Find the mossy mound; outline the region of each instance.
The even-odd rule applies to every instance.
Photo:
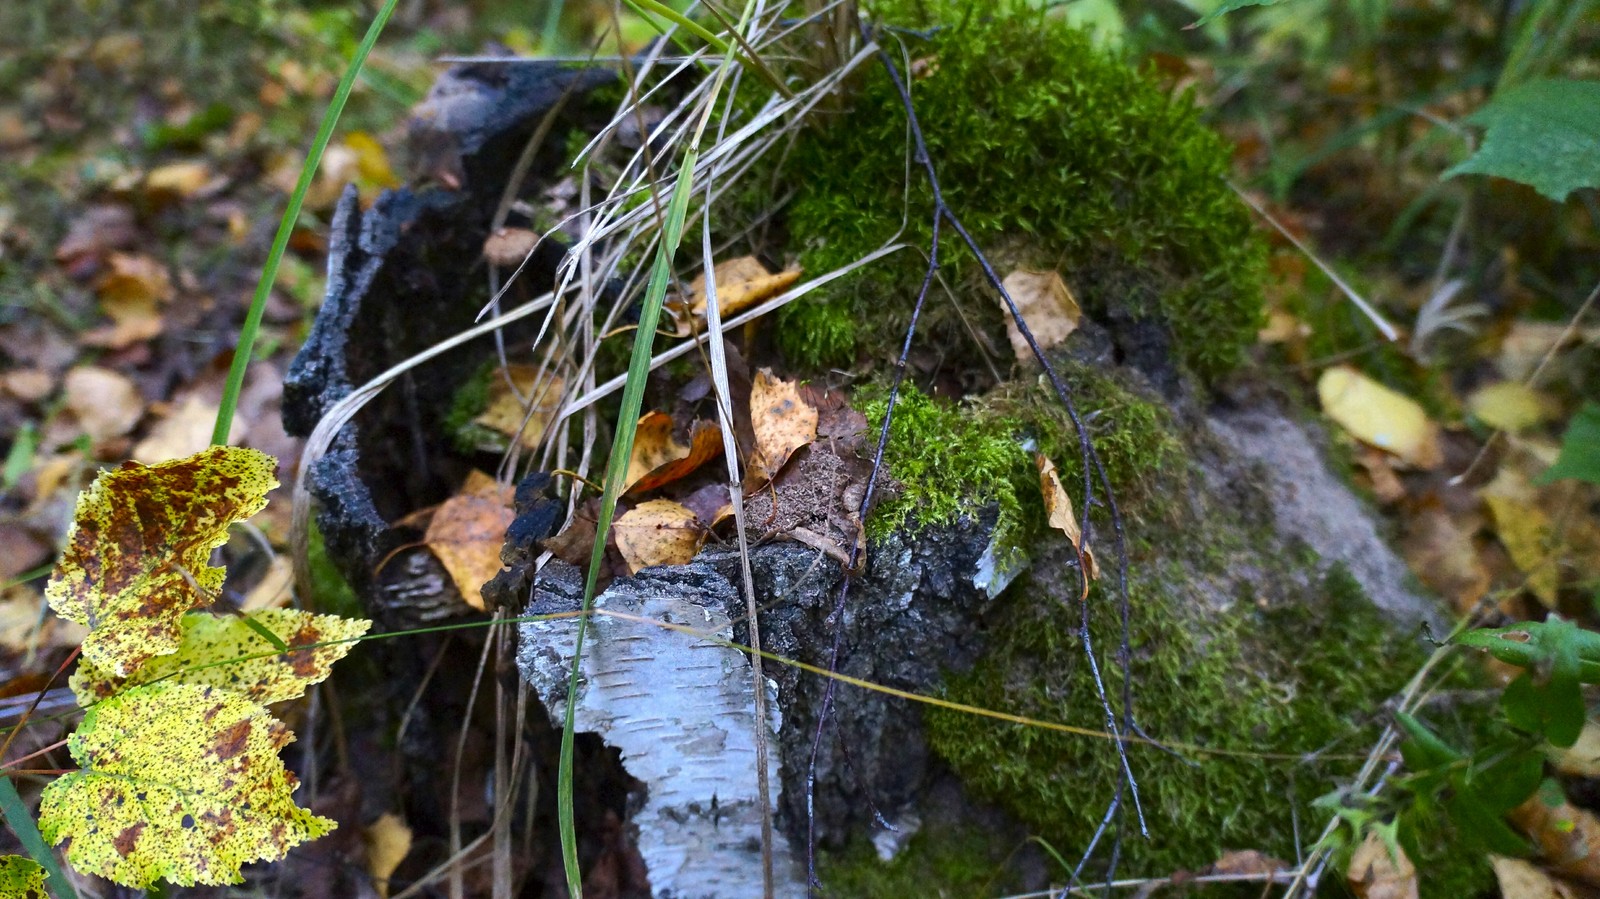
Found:
[[[872,4],[873,21],[916,28],[935,26],[925,37],[896,30],[883,39],[904,41],[908,57],[920,61],[910,89],[946,201],[1002,272],[1020,267],[1061,270],[1089,314],[1109,323],[1122,343],[1171,342],[1174,358],[1206,378],[1235,367],[1259,325],[1264,252],[1244,209],[1226,185],[1230,153],[1222,140],[1201,123],[1194,105],[1055,17],[1020,7],[895,1]],[[798,191],[788,210],[788,225],[806,270],[815,274],[850,263],[893,238],[924,248],[931,239],[932,194],[920,168],[912,164],[902,100],[880,66],[865,70],[843,116],[825,118],[799,141],[789,159],[786,178]],[[900,252],[818,296],[783,309],[774,333],[792,361],[814,366],[849,365],[861,354],[878,361],[894,357],[926,262],[921,253]],[[923,326],[929,345],[972,346],[968,325],[999,333],[1000,312],[971,255],[946,226],[941,247],[944,277],[960,296],[961,313],[941,295],[931,302]]]

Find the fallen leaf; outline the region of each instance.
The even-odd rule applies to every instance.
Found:
[[[217,404],[205,401],[197,395],[191,393],[171,412],[156,422],[146,437],[134,446],[131,457],[147,464],[190,456],[210,445],[218,409]],[[236,443],[244,434],[248,427],[242,417],[236,416],[230,424],[229,443]]]
[[[344,146],[356,154],[356,172],[365,184],[381,188],[391,188],[399,186],[400,182],[394,173],[386,152],[381,143],[369,133],[364,131],[351,131],[343,139]]]
[[[779,379],[768,369],[760,369],[753,379],[750,404],[751,420],[755,438],[755,450],[749,463],[750,479],[756,485],[769,481],[777,474],[794,451],[814,441],[817,437],[818,411],[800,396],[797,382]]]
[[[378,817],[363,833],[367,860],[367,870],[380,897],[387,899],[390,889],[389,879],[410,851],[413,840],[413,832],[398,815],[387,812]]]
[[[1557,480],[1570,479],[1600,485],[1600,405],[1590,400],[1574,414],[1564,435],[1559,457],[1539,476],[1538,483],[1549,484]]]
[[[166,302],[174,297],[174,290],[167,267],[153,258],[142,254],[112,253],[107,260],[108,269],[94,284],[95,291],[102,301],[130,298],[152,299],[158,302]]]
[[[500,550],[507,530],[516,516],[512,508],[513,489],[474,469],[458,493],[441,504],[433,514],[423,540],[447,571],[464,600],[479,611],[485,608],[481,588],[501,570]]]
[[[260,580],[245,596],[239,604],[240,611],[251,613],[267,609],[279,608],[285,605],[291,596],[294,585],[294,570],[293,561],[287,554],[279,554],[272,557],[267,570]]]
[[[679,503],[661,498],[641,503],[617,518],[613,526],[617,546],[631,575],[646,567],[664,565],[683,565],[692,560],[699,547],[703,532],[694,513]]]
[[[539,366],[518,363],[509,365],[505,371],[496,371],[490,375],[487,404],[484,411],[475,419],[475,423],[518,441],[526,449],[535,451],[539,448],[545,427],[560,405],[565,382],[560,377],[548,376],[541,380]],[[532,400],[532,412],[524,403]]]
[[[1318,382],[1318,396],[1325,413],[1355,438],[1391,453],[1409,465],[1426,469],[1437,467],[1443,461],[1437,427],[1415,401],[1374,381],[1350,366],[1335,366],[1324,371]]]
[[[207,685],[233,692],[259,703],[268,704],[300,697],[308,687],[328,678],[332,665],[354,648],[354,639],[366,633],[372,622],[292,609],[267,609],[250,614],[251,619],[277,636],[290,651],[270,654],[276,647],[250,626],[243,615],[191,613],[182,617],[182,635],[177,652],[151,659],[128,677],[120,677],[90,662],[81,663],[68,682],[81,705],[88,706],[130,688],[157,682]]]
[[[125,434],[132,430],[144,413],[144,399],[130,378],[112,370],[93,366],[82,366],[69,371],[64,380],[63,396],[66,408],[72,412],[80,428],[96,443]]]
[[[725,484],[712,483],[701,487],[681,499],[681,503],[695,513],[702,526],[709,530],[733,514],[729,487]]]
[[[1557,771],[1565,775],[1588,778],[1600,778],[1600,723],[1590,719],[1585,722],[1577,740],[1572,746],[1562,749],[1547,747],[1552,763]]]
[[[641,418],[638,423],[625,482],[625,493],[641,493],[685,477],[722,450],[721,430],[713,420],[696,421],[691,430],[689,447],[677,442],[673,435],[674,425],[670,415],[654,410]]]
[[[1500,890],[1501,899],[1560,899],[1561,894],[1557,892],[1553,879],[1537,866],[1525,860],[1490,854],[1490,859]]]
[[[1394,457],[1383,451],[1365,444],[1359,444],[1355,460],[1367,473],[1374,497],[1383,505],[1393,504],[1406,496],[1405,487],[1394,470]]]
[[[1513,323],[1502,342],[1496,364],[1501,375],[1508,381],[1527,381],[1537,367],[1554,351],[1582,342],[1592,343],[1600,342],[1600,327],[1570,329],[1564,324],[1551,322],[1518,321]]]
[[[28,584],[14,584],[0,594],[0,646],[14,652],[23,653],[55,647],[78,646],[88,632],[83,626],[48,613],[45,607],[45,601],[38,589]]]
[[[1073,547],[1085,561],[1089,575],[1094,579],[1100,578],[1100,571],[1092,550],[1082,545],[1082,533],[1076,518],[1071,499],[1060,480],[1058,471],[1052,460],[1041,454],[1036,454],[1036,465],[1038,469],[1040,485],[1049,525],[1063,532]]]
[[[797,281],[801,273],[798,268],[771,274],[753,255],[717,263],[713,268],[720,316],[726,318],[777,295]],[[690,283],[690,291],[685,303],[688,314],[703,321],[707,313],[708,297],[704,272]],[[687,335],[688,331],[685,327],[681,336]]]
[[[1548,608],[1556,608],[1560,583],[1560,573],[1557,563],[1555,527],[1546,508],[1537,493],[1522,475],[1506,465],[1491,483],[1482,488],[1482,496],[1494,523],[1496,535],[1526,579],[1528,589]]]
[[[202,161],[190,161],[163,165],[152,170],[145,176],[143,185],[146,193],[158,198],[186,199],[196,194],[209,183],[212,177],[212,171],[208,164]]]
[[[491,234],[484,242],[483,255],[486,261],[495,266],[514,268],[521,265],[536,246],[540,238],[539,234],[531,230],[523,228],[500,228]]]
[[[1467,405],[1472,414],[1486,424],[1498,430],[1520,432],[1548,420],[1552,409],[1549,399],[1523,383],[1506,381],[1488,385],[1478,390],[1469,397]]]
[[[1508,818],[1533,840],[1538,848],[1547,869],[1593,886],[1600,886],[1600,819],[1587,810],[1572,805],[1554,781],[1548,781],[1533,796],[1508,813]]]
[[[55,252],[56,261],[71,271],[87,261],[97,261],[110,251],[131,246],[137,241],[138,232],[132,210],[123,205],[99,204],[87,207],[71,221],[66,235],[57,246]]]
[[[1257,850],[1230,850],[1224,852],[1221,856],[1210,868],[1211,874],[1233,874],[1268,875],[1288,870],[1292,867],[1281,860]]]
[[[54,534],[44,535],[24,521],[6,518],[0,520],[0,581],[7,581],[49,561],[54,551]]]
[[[1385,840],[1377,832],[1369,832],[1352,856],[1347,872],[1347,880],[1358,899],[1418,899],[1419,893],[1416,870],[1399,846]]]
[[[1267,344],[1286,343],[1305,339],[1313,333],[1313,329],[1302,320],[1289,313],[1276,309],[1268,312],[1266,326],[1260,329],[1257,336],[1258,342]]]
[[[35,403],[47,398],[54,388],[55,382],[48,372],[35,368],[27,368],[9,371],[0,376],[0,385],[8,394],[26,403]]]
[[[1451,601],[1454,608],[1463,615],[1471,611],[1486,594],[1491,583],[1490,573],[1472,539],[1472,534],[1464,530],[1449,511],[1436,503],[1429,503],[1407,518],[1400,549],[1412,572],[1425,584]]]
[[[293,736],[260,705],[234,692],[193,684],[162,683],[141,686],[113,696],[90,709],[68,743],[73,759],[83,767],[48,784],[40,800],[40,829],[49,844],[65,843],[65,855],[75,870],[141,889],[161,879],[180,885],[239,883],[242,863],[281,859],[293,846],[328,833],[336,824],[295,805],[291,795],[299,784],[277,755]]]
[[[209,565],[210,552],[227,541],[230,524],[250,517],[266,505],[266,494],[276,486],[276,460],[260,451],[219,445],[184,459],[147,466],[128,461],[116,470],[105,471],[79,496],[64,550],[45,592],[57,614],[91,628],[83,646],[83,659],[125,677],[150,658],[175,652],[180,643],[182,616],[194,607],[214,601],[226,575],[223,568]]]
[[[1082,317],[1081,308],[1058,272],[1018,270],[1007,275],[1002,284],[1041,350],[1047,350],[1060,344],[1077,329]],[[1002,311],[1009,339],[1018,361],[1024,364],[1034,361],[1033,351],[1017,326],[1016,321],[1002,301]]]

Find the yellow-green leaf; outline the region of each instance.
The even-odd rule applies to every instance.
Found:
[[[263,609],[250,616],[289,646],[287,653],[273,653],[274,647],[240,616],[191,613],[182,617],[182,639],[177,652],[152,659],[125,679],[86,660],[69,681],[81,704],[86,706],[129,687],[156,681],[210,685],[236,692],[263,705],[294,698],[328,677],[332,665],[357,645],[352,641],[367,632],[372,622],[289,609]]]
[[[50,899],[45,887],[46,872],[39,864],[26,857],[13,855],[0,857],[0,899]]]
[[[89,709],[79,730],[69,739],[69,750],[82,769],[63,776],[45,787],[40,806],[40,828],[47,842],[62,845],[73,868],[140,889],[162,878],[179,885],[239,883],[241,864],[280,859],[294,846],[329,832],[336,824],[295,805],[291,795],[298,784],[276,753],[294,737],[260,705],[236,693],[209,686],[163,682],[129,689]]]
[[[92,629],[82,646],[85,660],[125,677],[149,659],[178,649],[182,614],[197,606],[211,602],[224,581],[224,569],[208,565],[211,551],[226,542],[230,524],[250,517],[265,506],[267,492],[277,486],[274,458],[257,450],[216,445],[186,458],[147,466],[132,462],[102,473],[79,497],[67,545],[45,592],[57,613]]]

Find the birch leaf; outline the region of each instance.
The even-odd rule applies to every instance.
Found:
[[[104,471],[79,497],[64,551],[45,591],[51,606],[60,616],[91,628],[82,648],[85,660],[124,678],[149,659],[178,650],[182,616],[191,609],[211,602],[222,586],[226,571],[209,565],[210,552],[227,541],[229,525],[248,518],[265,507],[267,492],[279,485],[274,475],[276,459],[254,449],[216,445],[186,458],[147,466],[128,461],[116,470]]]
[[[800,394],[798,383],[777,378],[769,369],[760,369],[753,379],[750,406],[756,449],[750,463],[750,472],[756,484],[765,483],[777,475],[794,451],[816,440],[819,414]]]
[[[631,575],[644,568],[661,565],[681,565],[690,562],[698,549],[703,532],[695,513],[678,503],[658,498],[642,503],[618,517],[612,526],[616,543]]]
[[[242,864],[281,859],[293,846],[331,831],[336,823],[296,806],[291,795],[299,783],[277,755],[293,736],[260,705],[239,694],[209,686],[165,682],[133,688],[91,707],[67,745],[81,770],[62,776],[44,789],[40,810],[40,828],[48,843],[63,845],[68,860],[77,871],[101,876],[125,886],[143,888],[162,878],[178,885],[237,883]]]
[[[1047,514],[1048,524],[1065,534],[1071,544],[1084,558],[1088,572],[1093,579],[1100,578],[1100,569],[1092,551],[1083,545],[1083,540],[1070,497],[1061,482],[1058,471],[1052,461],[1042,454],[1036,454],[1036,464],[1039,471],[1040,486]]]
[[[1416,401],[1373,380],[1350,366],[1335,366],[1326,370],[1319,379],[1317,389],[1324,412],[1355,438],[1389,452],[1408,464],[1425,469],[1435,468],[1443,461],[1437,426]]]
[[[309,686],[327,679],[333,665],[355,646],[353,639],[366,633],[372,622],[290,609],[265,609],[250,616],[281,639],[290,651],[219,665],[211,664],[272,652],[274,647],[239,616],[191,613],[182,618],[182,637],[178,652],[150,660],[128,678],[120,678],[89,662],[82,663],[69,682],[81,705],[87,706],[128,688],[157,681],[208,685],[235,692],[262,705],[300,697]]]

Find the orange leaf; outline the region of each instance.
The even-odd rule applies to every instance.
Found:
[[[618,517],[613,526],[617,546],[627,564],[630,575],[644,568],[659,565],[680,565],[688,563],[698,550],[703,532],[695,513],[677,502],[659,499],[644,502]]]
[[[794,451],[814,441],[817,435],[818,411],[800,396],[797,382],[776,378],[769,369],[761,369],[753,379],[750,406],[756,448],[750,463],[750,475],[759,483],[769,481],[777,474]]]
[[[1094,579],[1100,578],[1100,571],[1092,551],[1083,545],[1082,535],[1070,497],[1061,483],[1058,472],[1053,462],[1042,454],[1036,454],[1036,464],[1039,470],[1040,486],[1048,518],[1048,524],[1064,533],[1073,547],[1083,556],[1090,576]]]
[[[279,485],[274,475],[277,460],[256,450],[215,445],[188,458],[147,466],[128,461],[116,470],[105,471],[79,496],[66,547],[47,586],[46,595],[58,615],[91,628],[82,648],[85,659],[125,677],[150,658],[175,652],[180,644],[182,615],[194,607],[212,602],[223,585],[225,570],[208,564],[211,551],[227,542],[229,525],[248,518],[266,506],[266,493]]]
[[[641,417],[638,422],[624,486],[625,492],[643,492],[685,477],[718,452],[721,446],[720,429],[714,422],[707,420],[697,421],[691,431],[689,447],[679,443],[674,436],[674,422],[669,414],[653,410]]]
[[[469,476],[461,491],[441,504],[432,516],[423,541],[446,569],[464,600],[480,611],[485,608],[480,588],[501,571],[500,551],[507,529],[515,517],[511,506],[512,488],[475,469]]]

